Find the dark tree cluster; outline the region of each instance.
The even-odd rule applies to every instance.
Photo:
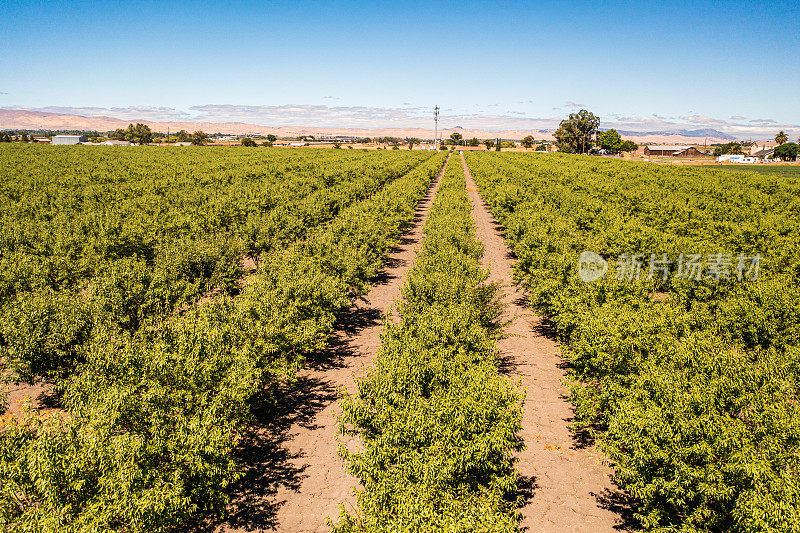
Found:
[[[715,148],[713,154],[716,157],[729,154],[734,155],[743,154],[742,144],[738,142],[731,142]]]
[[[110,139],[130,141],[133,144],[147,144],[153,142],[153,133],[148,126],[140,123],[135,124],[137,125],[130,124],[125,130],[121,128],[116,130],[109,135]]]
[[[797,157],[800,150],[800,146],[796,143],[792,142],[786,142],[776,147],[774,151],[774,155],[784,161],[794,161]]]

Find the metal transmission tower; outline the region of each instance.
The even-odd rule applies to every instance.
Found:
[[[434,109],[435,132],[434,141],[434,147],[435,151],[438,147],[437,145],[438,143],[438,128],[439,112],[440,108],[437,104]]]

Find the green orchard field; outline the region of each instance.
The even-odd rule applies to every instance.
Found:
[[[403,151],[263,150],[141,147],[125,148],[9,146],[0,148],[0,263],[0,353],[5,371],[14,381],[48,380],[60,394],[64,416],[14,418],[0,431],[0,524],[16,531],[169,531],[194,515],[221,512],[227,500],[226,488],[242,474],[231,453],[254,408],[271,403],[270,394],[278,382],[292,382],[306,352],[325,346],[337,314],[361,294],[415,214],[414,209],[444,162],[444,154]],[[243,281],[247,259],[258,265],[254,273]]]
[[[499,285],[488,283],[459,156],[421,151],[173,147],[39,147],[14,144],[0,147],[0,360],[7,381],[50,384],[61,400],[54,416],[31,412],[4,418],[0,433],[0,526],[9,531],[94,531],[167,532],[224,512],[243,469],[232,453],[256,410],[272,409],[280,386],[293,387],[308,355],[329,345],[339,316],[367,293],[403,234],[415,223],[424,223],[424,238],[404,283],[396,319],[386,323],[375,361],[340,398],[339,430],[361,444],[339,449],[361,486],[355,508],[342,508],[332,531],[518,531],[522,501],[515,455],[527,445],[519,436],[526,391],[501,373],[496,345],[503,333]],[[560,343],[568,363],[575,439],[596,443],[612,463],[619,487],[632,496],[637,528],[666,531],[800,531],[800,226],[800,183],[793,167],[715,169],[630,162],[560,154],[469,152],[467,165],[515,255],[515,278]],[[415,221],[416,209],[442,171],[427,218]],[[588,271],[583,252],[595,253],[603,269]]]
[[[519,433],[523,393],[499,373],[495,345],[501,333],[497,285],[486,282],[487,274],[480,262],[485,247],[476,238],[460,157],[452,156],[449,161],[425,225],[422,248],[404,286],[402,303],[397,308],[402,320],[387,325],[374,367],[357,381],[358,393],[342,395],[342,431],[361,437],[363,449],[342,451],[364,488],[358,495],[358,511],[342,510],[339,523],[331,530],[336,533],[394,531],[519,531],[515,497],[518,487],[512,452],[524,447]]]
[[[800,182],[792,176],[653,165],[559,155],[469,153],[466,159],[485,199],[501,224],[517,258],[516,277],[528,290],[531,304],[549,319],[570,363],[577,432],[596,440],[614,463],[617,482],[640,502],[635,514],[644,529],[695,531],[797,531],[800,527],[800,347]],[[609,261],[607,275],[588,284],[579,277],[578,262],[580,253],[591,250]],[[706,267],[689,270],[679,254],[702,256]],[[649,277],[651,254],[658,269]],[[632,268],[639,253],[641,271]]]
[[[745,172],[751,172],[770,175],[782,176],[788,178],[800,179],[800,165],[771,164],[765,165],[736,164],[734,165],[720,165],[712,167],[730,171]]]

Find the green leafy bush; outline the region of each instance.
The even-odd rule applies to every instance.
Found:
[[[793,178],[551,155],[467,154],[471,171],[518,258],[514,275],[524,284],[535,307],[550,319],[572,365],[572,397],[576,412],[576,427],[589,432],[613,461],[618,482],[640,502],[635,514],[644,529],[679,531],[800,531],[800,428],[798,424],[800,281],[798,263],[800,188]],[[617,258],[622,253],[667,254],[674,260],[680,252],[710,254],[722,252],[762,256],[758,281],[737,280],[732,264],[729,279],[679,280],[673,264],[668,279],[647,279],[647,258],[643,277],[637,280],[616,279]],[[578,254],[589,249],[610,260],[609,271],[603,279],[587,284],[577,277]]]
[[[339,449],[364,487],[358,494],[358,513],[343,511],[332,531],[517,531],[516,503],[512,496],[518,488],[512,453],[523,448],[519,436],[522,397],[520,392],[499,375],[493,349],[499,334],[497,286],[485,283],[487,275],[479,263],[484,247],[476,241],[461,166],[450,162],[425,225],[423,247],[403,291],[403,302],[399,305],[400,323],[388,324],[374,368],[357,382],[358,393],[342,396],[342,429],[362,438],[363,450]]]
[[[202,246],[185,250],[187,261],[161,263],[168,274],[146,270],[138,257],[105,266],[105,276],[92,281],[85,303],[99,310],[95,317],[116,316],[95,325],[68,377],[62,379],[64,417],[28,417],[10,424],[0,434],[0,527],[17,531],[171,531],[196,513],[221,513],[228,499],[227,487],[241,475],[231,452],[250,419],[252,402],[268,402],[277,382],[292,382],[306,352],[325,345],[337,315],[366,289],[369,279],[414,214],[414,209],[445,157],[432,157],[399,176],[375,180],[387,184],[362,201],[337,203],[336,216],[327,224],[308,225],[303,239],[264,254],[259,270],[235,298],[225,292],[186,308],[185,314],[169,313],[140,318],[155,285],[155,302],[182,301],[188,284],[224,278],[228,261],[209,262]],[[73,339],[72,329],[60,325],[49,330],[67,331],[56,338]],[[365,182],[346,184],[353,193]],[[174,265],[181,276],[173,276],[167,265]],[[63,351],[73,346],[68,343],[53,349]],[[140,327],[127,327],[136,316]],[[356,264],[340,268],[342,259]],[[357,250],[373,250],[362,257]]]

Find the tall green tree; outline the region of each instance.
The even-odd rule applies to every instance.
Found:
[[[116,138],[129,141],[133,144],[146,144],[152,142],[153,136],[151,129],[146,125],[139,123],[135,125],[130,123],[126,130],[115,130]]]
[[[776,135],[775,140],[778,144],[778,145],[782,145],[788,141],[788,137],[784,131],[781,131]]]
[[[277,140],[277,136],[276,136],[273,134],[268,134],[267,137],[268,142],[272,143],[273,142]]]
[[[559,127],[554,133],[559,150],[563,152],[574,153],[585,153],[593,146],[593,138],[599,125],[599,119],[592,113],[582,108],[578,113],[571,113],[567,119],[561,121]]]
[[[145,144],[153,142],[153,134],[150,128],[146,125],[137,123],[135,127],[140,144]]]
[[[785,161],[792,161],[796,159],[798,155],[799,149],[798,144],[794,143],[784,143],[775,148],[774,153],[775,156]]]
[[[609,130],[602,132],[598,135],[598,145],[603,149],[616,153],[620,151],[623,143],[622,139],[618,132],[614,129],[609,129]]]
[[[191,139],[192,144],[200,146],[205,145],[208,139],[208,135],[199,129],[192,134]]]
[[[450,136],[452,143],[457,145],[462,143],[461,142],[463,137],[461,133],[455,132],[450,135]]]
[[[531,148],[536,140],[530,135],[529,135],[524,138],[523,138],[521,142],[523,146],[527,149]]]
[[[491,150],[491,148],[493,148],[495,144],[494,140],[490,139],[485,139],[483,143],[486,146],[487,150]]]

